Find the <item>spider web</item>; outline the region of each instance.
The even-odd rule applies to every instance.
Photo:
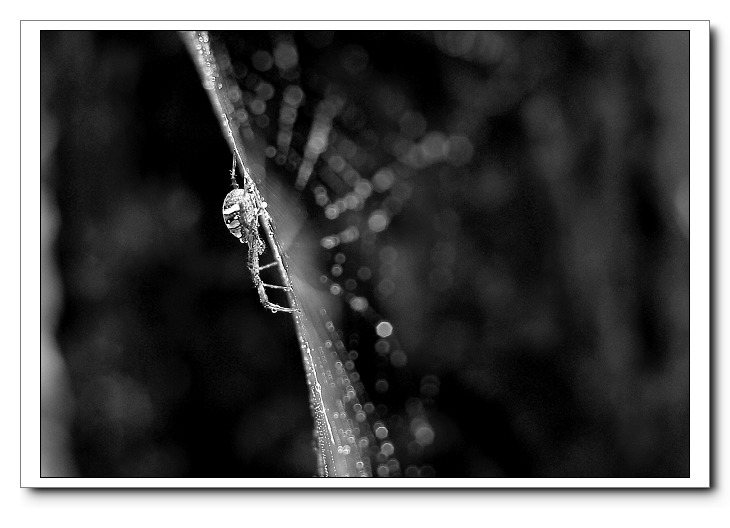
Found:
[[[423,116],[414,109],[403,89],[390,85],[380,97],[367,95],[347,77],[356,78],[369,69],[367,50],[355,45],[345,46],[340,52],[345,78],[331,80],[331,69],[313,62],[334,52],[327,49],[332,36],[322,32],[306,35],[277,32],[219,33],[196,32],[186,35],[190,50],[208,49],[199,69],[214,76],[204,82],[219,110],[224,133],[247,153],[245,163],[267,203],[276,228],[271,244],[280,247],[293,289],[288,302],[302,309],[294,316],[310,392],[321,475],[401,476],[403,472],[397,455],[399,451],[415,452],[432,442],[434,434],[421,401],[408,391],[413,384],[404,370],[408,357],[389,320],[378,312],[376,298],[392,295],[394,287],[391,277],[397,252],[381,239],[411,195],[414,186],[408,180],[419,171],[442,162],[455,162],[470,147],[466,139],[428,130]],[[310,48],[309,65],[301,62],[301,43]],[[418,473],[419,456],[410,456],[410,473]]]
[[[401,476],[403,472],[397,453],[408,451],[408,474],[419,475],[423,449],[432,443],[435,431],[406,367],[408,357],[389,319],[380,312],[379,301],[393,296],[398,251],[388,242],[387,231],[414,192],[413,176],[442,164],[460,166],[471,157],[471,144],[466,137],[429,129],[425,118],[405,88],[382,77],[366,83],[373,68],[367,49],[354,43],[331,45],[333,35],[325,32],[298,33],[276,32],[199,32],[186,34],[189,47],[198,58],[200,70],[233,151],[247,153],[241,161],[253,176],[277,228],[270,240],[275,254],[282,253],[280,281],[294,285],[288,301],[302,310],[294,316],[308,381],[318,447],[321,475]],[[426,376],[421,382],[421,394],[437,392],[438,378]]]

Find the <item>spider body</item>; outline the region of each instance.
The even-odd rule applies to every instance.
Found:
[[[231,182],[234,188],[226,196],[223,203],[222,211],[224,222],[229,230],[240,242],[248,245],[248,267],[263,306],[273,312],[294,312],[295,309],[285,307],[269,301],[265,288],[273,288],[288,291],[291,287],[268,284],[264,283],[259,275],[262,270],[279,265],[283,277],[288,281],[288,276],[282,264],[277,260],[263,266],[259,266],[259,256],[265,251],[265,245],[259,234],[260,219],[267,223],[268,228],[266,232],[270,239],[271,221],[266,210],[266,205],[260,198],[256,190],[254,183],[244,176],[244,188],[239,188],[235,178],[235,156],[234,167],[231,171]]]
[[[244,190],[240,188],[235,188],[225,197],[222,210],[224,221],[230,232],[243,243],[247,242],[249,234],[257,220],[257,208],[253,193]]]

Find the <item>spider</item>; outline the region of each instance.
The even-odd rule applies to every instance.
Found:
[[[264,283],[259,275],[261,271],[270,268],[279,264],[278,259],[262,266],[259,265],[259,256],[265,251],[265,244],[259,235],[260,217],[266,222],[270,222],[265,202],[261,199],[253,182],[244,173],[244,187],[240,189],[235,177],[236,163],[236,157],[234,153],[233,166],[230,172],[233,190],[228,193],[223,202],[222,212],[224,221],[229,230],[240,242],[248,244],[248,267],[263,306],[275,313],[279,311],[292,313],[297,310],[279,305],[269,301],[265,288],[271,288],[289,291],[291,286],[281,286]]]

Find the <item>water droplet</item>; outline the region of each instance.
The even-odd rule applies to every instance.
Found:
[[[272,66],[274,61],[271,55],[267,51],[259,50],[254,52],[252,56],[252,61],[254,68],[260,71],[268,71]]]
[[[384,192],[391,188],[395,180],[395,176],[392,170],[386,167],[380,170],[374,175],[372,180],[375,190],[379,192]]]
[[[466,136],[451,136],[448,141],[447,150],[447,158],[454,166],[461,166],[467,164],[471,159],[473,155],[473,147],[471,141]]]
[[[300,87],[293,85],[289,85],[284,91],[283,99],[286,104],[296,107],[302,103],[304,97],[304,93]]]
[[[385,338],[391,335],[393,331],[393,327],[391,323],[387,321],[383,320],[378,323],[376,327],[376,332],[379,337]]]
[[[374,348],[379,355],[386,355],[390,350],[390,343],[385,339],[379,339],[375,344]]]
[[[383,297],[387,297],[391,295],[395,292],[395,286],[394,282],[388,279],[385,279],[380,282],[377,287],[377,293]]]
[[[327,236],[322,239],[321,242],[322,247],[326,249],[331,249],[337,246],[340,242],[339,236],[334,235],[330,235],[332,236]]]
[[[347,72],[352,75],[357,75],[363,73],[367,67],[369,62],[369,56],[367,51],[362,47],[358,45],[349,45],[342,51],[341,60],[342,65]]]
[[[368,226],[372,232],[380,232],[385,230],[388,225],[389,221],[388,215],[385,211],[381,210],[375,210],[371,215],[368,220]]]
[[[411,423],[411,429],[413,432],[415,440],[420,446],[424,447],[429,445],[434,442],[435,434],[433,428],[426,421],[421,418],[415,418]]]
[[[368,300],[363,297],[356,296],[358,297],[353,297],[350,301],[350,306],[354,311],[361,312],[365,311],[368,307]]]
[[[257,95],[261,100],[266,101],[272,98],[275,92],[274,87],[270,83],[266,82],[261,82],[255,89]]]
[[[336,219],[339,215],[339,211],[337,207],[333,204],[330,204],[326,206],[325,211],[325,215],[327,219],[332,220]]]
[[[381,451],[384,455],[390,457],[388,456],[394,455],[393,454],[395,450],[393,444],[390,442],[384,442],[382,446],[381,447]]]
[[[390,359],[391,363],[394,367],[402,367],[406,365],[407,361],[407,357],[404,352],[400,350],[396,350],[390,355]]]

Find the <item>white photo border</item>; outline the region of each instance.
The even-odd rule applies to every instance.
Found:
[[[705,488],[710,486],[710,323],[710,137],[710,21],[320,21],[133,21],[21,21],[21,130],[21,348],[20,352],[21,376],[21,487],[44,488],[406,488],[566,488]],[[40,478],[40,250],[37,214],[40,189],[40,30],[164,30],[196,29],[201,27],[212,30],[231,29],[268,29],[273,27],[290,30],[309,29],[396,29],[603,30],[677,30],[690,31],[690,211],[695,213],[691,221],[690,257],[690,478],[615,478],[555,479],[523,478],[348,479],[230,478],[171,479],[167,478]]]

